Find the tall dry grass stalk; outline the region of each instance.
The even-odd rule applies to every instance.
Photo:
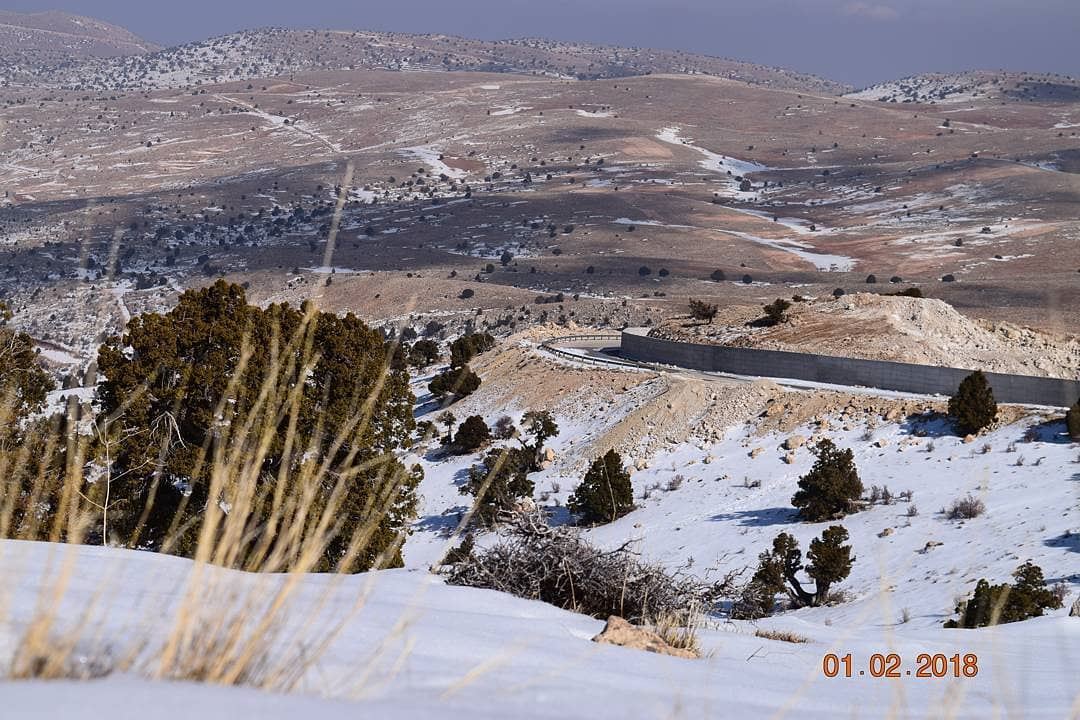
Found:
[[[83,602],[77,622],[63,609],[81,569],[74,548],[93,538],[110,541],[109,513],[112,508],[110,453],[111,433],[125,408],[110,417],[93,417],[88,408],[70,402],[61,419],[34,425],[19,442],[0,443],[0,538],[66,543],[71,551],[45,574],[32,617],[11,617],[12,597],[0,604],[0,623],[19,633],[13,653],[6,659],[9,678],[89,677],[109,671],[136,671],[151,677],[254,686],[277,691],[293,691],[363,605],[363,592],[343,612],[338,599],[343,574],[322,583],[318,593],[303,592],[308,574],[324,568],[331,541],[344,548],[331,570],[353,568],[406,480],[401,465],[384,456],[360,461],[356,445],[346,442],[366,430],[389,370],[390,357],[385,358],[381,378],[369,397],[354,403],[355,412],[336,428],[319,428],[304,441],[297,429],[302,384],[288,382],[288,378],[306,376],[319,357],[311,342],[317,314],[313,307],[292,337],[275,337],[269,348],[255,348],[247,341],[216,416],[225,419],[253,352],[268,352],[272,359],[249,411],[220,425],[199,451],[195,470],[209,479],[209,501],[197,513],[201,521],[194,548],[183,548],[192,559],[180,597],[165,610],[147,605],[141,631],[127,638],[94,636],[107,618],[111,599],[126,589],[101,586],[90,601]],[[346,491],[360,474],[377,476],[357,527],[344,531]],[[266,477],[265,462],[284,425],[285,454],[311,459],[298,464],[282,463],[276,477]],[[193,531],[181,522],[183,506],[158,549],[165,553],[176,553]],[[1,585],[11,594],[22,584],[18,570],[0,557]],[[148,505],[124,546],[140,548],[143,526],[152,510]],[[373,563],[377,569],[401,548],[403,533]],[[12,421],[13,398],[0,400],[0,426]],[[176,438],[169,429],[161,435],[161,458]],[[153,482],[167,482],[159,467]]]

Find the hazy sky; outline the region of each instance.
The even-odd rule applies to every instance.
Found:
[[[1080,76],[1080,0],[303,0],[288,2],[277,0],[0,0],[10,10],[60,9],[113,21],[158,44],[175,44],[245,28],[268,25],[447,33],[487,39],[530,36],[652,47],[676,48],[804,70],[858,85],[924,72],[983,68],[1057,72]]]

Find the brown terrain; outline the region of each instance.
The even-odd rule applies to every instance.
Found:
[[[742,319],[775,297],[830,297],[834,290],[885,292],[916,286],[979,328],[1031,326],[1061,335],[1078,331],[1069,309],[1080,299],[1080,105],[1074,80],[1047,76],[927,78],[857,92],[811,76],[702,56],[523,40],[492,44],[441,36],[264,30],[163,51],[27,66],[2,91],[0,150],[0,289],[52,361],[72,365],[86,361],[102,334],[116,331],[130,312],[168,307],[179,290],[220,276],[246,283],[257,301],[317,298],[328,308],[352,310],[380,324],[464,323],[509,331],[542,322],[613,328],[685,316],[688,297],[707,299]],[[882,329],[875,314],[856,322],[822,301],[815,320],[800,315],[768,341],[778,346],[842,350]],[[1017,359],[1029,372],[1076,372],[1075,344],[1058,359]]]

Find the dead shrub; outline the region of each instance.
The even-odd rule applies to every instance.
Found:
[[[955,520],[972,519],[981,515],[986,511],[985,505],[981,499],[977,498],[970,493],[965,497],[954,501],[951,507],[945,510],[946,517],[951,520]]]

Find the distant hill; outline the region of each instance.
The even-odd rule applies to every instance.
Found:
[[[1080,102],[1080,79],[1062,75],[993,71],[971,71],[951,74],[930,73],[913,76],[872,86],[846,95],[850,98],[893,103],[952,103],[976,100],[1000,100],[1054,102]]]
[[[809,74],[680,51],[620,47],[530,39],[483,41],[443,35],[421,35],[358,31],[320,31],[268,28],[240,32],[150,53],[127,33],[129,52],[83,53],[77,62],[26,63],[10,68],[5,79],[9,82],[94,90],[141,90],[288,75],[301,72],[362,69],[389,70],[444,70],[501,72],[585,79],[613,78],[663,73],[712,75],[769,87],[832,94],[844,93],[852,88]],[[119,50],[119,36],[108,36]]]
[[[142,39],[125,29],[96,19],[55,11],[36,13],[22,13],[0,10],[0,58],[7,62],[53,62],[77,59],[115,57],[156,51],[160,48]]]

